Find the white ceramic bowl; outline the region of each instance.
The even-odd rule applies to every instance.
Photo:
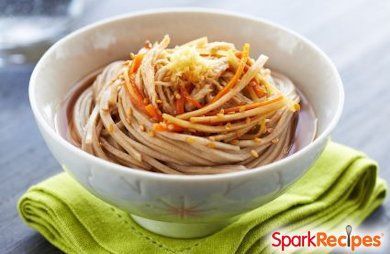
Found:
[[[30,81],[29,94],[32,109],[41,132],[50,150],[65,170],[69,172],[82,186],[101,199],[130,213],[139,224],[154,232],[168,236],[185,238],[202,236],[213,232],[226,225],[240,215],[276,198],[290,185],[302,176],[322,151],[341,114],[344,96],[341,79],[334,65],[322,51],[306,39],[287,29],[263,20],[215,10],[193,9],[171,9],[136,13],[113,18],[83,28],[65,37],[50,48],[37,64]],[[249,171],[214,175],[186,176],[159,174],[128,168],[99,159],[73,146],[56,133],[54,126],[56,113],[60,102],[75,83],[90,72],[115,60],[124,58],[141,47],[146,39],[153,41],[161,39],[164,34],[170,34],[173,46],[203,36],[208,36],[210,41],[217,40],[232,42],[238,46],[248,41],[252,47],[251,55],[255,58],[260,52],[270,56],[268,66],[280,70],[292,79],[306,96],[312,105],[318,118],[318,134],[314,142],[296,153],[282,160]]]

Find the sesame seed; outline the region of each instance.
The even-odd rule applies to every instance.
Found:
[[[109,133],[113,133],[114,129],[114,125],[113,124],[109,124],[107,130]]]
[[[145,131],[145,126],[144,125],[140,125],[140,129],[141,131]]]
[[[210,148],[214,148],[213,149],[216,147],[215,143],[211,142],[206,145]]]
[[[145,42],[144,47],[148,49],[152,48],[152,43],[148,40],[146,41]]]
[[[271,74],[271,70],[266,68],[265,68],[263,69],[262,70],[262,74],[266,76]]]
[[[130,108],[129,107],[126,111],[126,115],[129,119],[132,115],[132,109]]]
[[[260,157],[258,156],[260,155],[256,152],[258,151],[252,150],[251,151],[251,155],[256,158]]]
[[[236,140],[232,140],[231,143],[231,144],[236,145],[239,143],[239,140],[235,139]]]
[[[261,139],[257,137],[255,137],[254,140],[256,143],[260,143],[261,141]]]
[[[224,114],[222,113],[218,113],[217,116],[219,118],[223,118],[224,116]]]
[[[164,122],[160,122],[159,125],[160,125],[164,128],[167,128],[167,124]]]
[[[195,143],[195,139],[191,137],[187,137],[186,139],[185,137],[185,141],[190,144],[191,144]]]
[[[266,131],[266,120],[264,119],[263,118],[260,124],[260,131],[261,133],[265,133]]]
[[[225,129],[230,130],[231,128],[231,123],[227,123],[225,126]]]
[[[271,141],[274,145],[275,144],[279,142],[279,138],[276,138]]]

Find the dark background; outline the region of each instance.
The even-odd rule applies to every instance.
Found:
[[[294,30],[310,39],[327,53],[335,63],[344,81],[346,99],[344,112],[340,122],[333,134],[333,140],[354,147],[365,152],[379,163],[381,169],[380,176],[390,181],[390,105],[390,0],[371,1],[367,0],[345,1],[300,0],[290,1],[285,0],[269,1],[215,1],[130,1],[116,0],[110,1],[88,1],[86,13],[75,25],[78,27],[108,16],[148,8],[193,6],[215,8],[237,11],[271,20]],[[29,105],[27,92],[29,78],[34,65],[0,68],[0,253],[55,253],[59,252],[37,233],[25,226],[18,217],[16,210],[17,200],[29,186],[59,172],[61,169],[46,147],[36,127]],[[372,214],[364,225],[390,234],[390,202],[388,198],[385,204]]]

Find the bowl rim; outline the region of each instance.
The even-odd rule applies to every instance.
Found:
[[[294,31],[265,19],[254,16],[232,11],[210,8],[204,8],[185,7],[181,8],[159,8],[132,12],[111,17],[102,20],[83,27],[62,38],[50,47],[40,59],[33,70],[29,83],[29,98],[31,107],[36,120],[51,139],[71,152],[80,155],[81,159],[89,161],[89,163],[96,163],[105,167],[123,174],[133,174],[139,177],[148,178],[156,180],[195,181],[201,181],[226,180],[234,178],[238,178],[249,177],[259,173],[269,171],[276,167],[284,167],[294,160],[304,155],[329,136],[337,124],[341,116],[345,98],[342,80],[335,65],[327,55],[317,46],[311,41]],[[103,25],[137,17],[159,14],[173,14],[176,13],[185,13],[219,15],[242,19],[257,23],[261,23],[287,33],[295,37],[317,52],[325,61],[330,68],[332,74],[336,80],[336,87],[338,91],[339,97],[338,103],[335,114],[328,124],[323,132],[312,142],[298,151],[280,160],[249,170],[217,174],[203,175],[176,175],[153,172],[141,170],[124,166],[99,158],[88,153],[73,145],[57,133],[48,123],[39,110],[34,92],[34,87],[37,86],[36,78],[40,69],[42,69],[43,62],[47,56],[62,44],[68,40],[77,36],[89,30],[95,29]]]

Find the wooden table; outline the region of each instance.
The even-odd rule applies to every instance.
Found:
[[[222,1],[167,1],[157,0],[146,3],[134,3],[137,1],[128,1],[116,0],[103,3],[90,5],[86,17],[78,21],[78,26],[112,15],[141,9],[174,6],[178,7],[191,6],[219,8],[243,12],[248,14],[266,18],[299,32],[321,47],[334,61],[344,81],[346,96],[345,111],[333,135],[334,140],[362,150],[378,162],[381,168],[380,176],[390,181],[390,105],[390,0],[376,1],[363,0],[349,1],[306,1],[302,0],[294,1],[238,1],[234,0]],[[59,252],[37,233],[25,226],[20,220],[16,211],[17,200],[29,186],[61,171],[60,167],[46,147],[35,125],[28,101],[27,91],[29,79],[33,66],[0,68],[0,215],[0,253],[55,253]],[[373,213],[366,223],[390,234],[390,201]]]

